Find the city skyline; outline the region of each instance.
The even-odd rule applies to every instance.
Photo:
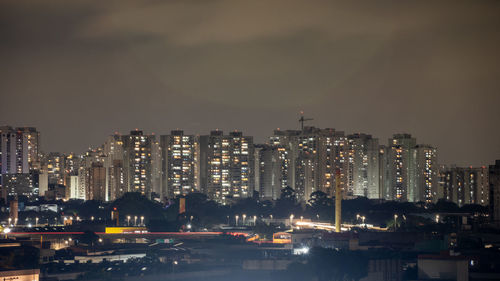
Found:
[[[102,141],[102,137],[115,131],[126,132],[132,128],[163,134],[179,127],[190,133],[204,133],[216,128],[226,131],[240,129],[260,142],[276,128],[296,129],[299,111],[316,120],[309,124],[322,128],[331,127],[351,133],[368,133],[384,141],[396,133],[409,133],[439,148],[441,162],[474,165],[490,164],[500,157],[500,131],[494,129],[494,120],[500,120],[500,88],[498,84],[500,58],[496,53],[500,46],[499,25],[500,3],[493,1],[441,1],[437,3],[388,1],[381,5],[334,1],[330,2],[273,0],[262,3],[223,0],[186,2],[170,1],[149,1],[139,4],[134,1],[52,1],[47,2],[2,0],[0,12],[1,33],[0,59],[4,67],[0,71],[0,119],[5,124],[36,127],[44,134],[43,151],[79,152]]]
[[[0,237],[0,277],[6,280],[122,280],[249,281],[500,280],[500,80],[500,0],[443,0],[439,1],[249,0],[0,0]]]
[[[197,136],[210,135],[210,131],[218,130],[226,133],[235,132],[242,132],[249,136],[253,136],[256,141],[253,142],[256,144],[266,144],[270,142],[269,138],[273,136],[273,130],[280,130],[284,131],[289,130],[300,130],[300,125],[298,117],[296,119],[297,124],[296,128],[275,128],[271,130],[269,134],[261,136],[250,135],[246,130],[237,129],[225,130],[221,128],[216,128],[208,129],[202,132],[195,132],[177,127],[166,130],[146,130],[143,128],[125,128],[121,131],[117,130],[111,131],[109,134],[101,136],[100,138],[96,137],[97,141],[94,143],[86,145],[82,144],[80,150],[62,150],[55,147],[54,151],[45,149],[47,146],[45,142],[46,135],[42,131],[41,142],[41,152],[48,153],[79,154],[83,154],[88,151],[102,146],[106,138],[116,134],[121,135],[125,135],[134,130],[140,130],[149,135],[156,135],[159,141],[160,136],[169,135],[174,131],[182,131],[187,135],[193,135]],[[344,132],[348,135],[357,134],[367,134],[379,140],[380,145],[386,145],[388,141],[390,141],[394,135],[401,134],[409,134],[419,139],[419,143],[429,145],[438,148],[439,151],[437,155],[439,164],[441,165],[463,167],[474,167],[485,166],[493,164],[498,157],[494,155],[490,157],[492,161],[480,161],[477,163],[464,159],[454,162],[443,160],[441,155],[443,150],[446,150],[446,147],[440,147],[432,143],[426,142],[419,136],[407,131],[395,132],[391,133],[387,138],[383,138],[375,134],[368,132],[352,132],[348,130],[344,130],[337,128],[331,128],[333,129]],[[307,122],[304,126],[316,128],[321,128],[312,124],[314,120]],[[32,126],[24,125],[20,125],[19,128],[29,128]],[[9,124],[9,126],[17,128],[19,126]],[[332,127],[324,127],[328,129]]]

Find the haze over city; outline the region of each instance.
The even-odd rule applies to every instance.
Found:
[[[463,165],[489,165],[500,157],[500,132],[495,126],[500,117],[500,76],[500,30],[500,3],[496,1],[424,1],[412,2],[386,1],[360,4],[347,1],[291,1],[275,0],[262,2],[226,0],[214,1],[58,1],[33,1],[3,0],[0,5],[0,60],[3,66],[0,71],[0,121],[15,126],[35,126],[42,132],[42,151],[79,152],[101,144],[107,135],[117,131],[125,134],[135,128],[162,135],[177,127],[193,134],[207,134],[215,127],[225,131],[239,130],[256,138],[256,142],[265,142],[275,128],[297,129],[300,110],[313,119],[308,125],[333,128],[351,133],[359,132],[371,134],[384,144],[393,133],[409,132],[422,143],[427,143],[439,148],[439,163]]]

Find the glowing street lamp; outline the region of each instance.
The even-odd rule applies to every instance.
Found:
[[[254,215],[253,220],[254,227],[256,225],[256,221],[257,217],[258,216]]]
[[[394,214],[394,229],[396,232],[397,225],[397,221],[398,215],[396,214]]]
[[[141,225],[144,226],[144,216],[139,217],[141,218]]]
[[[290,225],[292,229],[293,227],[293,220],[294,216],[292,213],[290,216]]]
[[[35,221],[36,221],[35,226],[36,228],[38,226],[38,222],[39,218],[37,217],[36,216]]]
[[[11,219],[9,216],[8,221],[9,226],[11,226],[12,217]]]
[[[130,218],[132,217],[128,216],[127,217],[127,225],[130,226]]]
[[[243,221],[243,225],[245,225],[246,215],[247,214],[243,214],[242,217]]]
[[[94,219],[94,216],[91,216],[91,221],[94,221],[95,217]]]
[[[438,213],[435,218],[437,224],[438,222],[439,224],[439,219],[440,217]]]
[[[134,226],[137,226],[137,218],[139,217],[135,216],[134,217]]]
[[[238,221],[239,217],[237,214],[235,217],[236,227],[238,225]]]
[[[360,218],[362,219],[362,223],[365,224],[365,220],[366,218],[367,217],[363,216]]]

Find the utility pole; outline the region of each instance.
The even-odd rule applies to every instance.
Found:
[[[336,184],[335,199],[335,232],[340,233],[341,231],[341,210],[342,196],[342,192],[340,184],[340,171],[338,168],[336,171],[335,180]]]

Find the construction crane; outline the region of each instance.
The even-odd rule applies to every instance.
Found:
[[[299,121],[301,124],[301,129],[303,132],[304,128],[304,122],[314,120],[313,118],[306,118],[304,117],[304,113],[305,112],[301,111],[301,119],[300,117]]]

